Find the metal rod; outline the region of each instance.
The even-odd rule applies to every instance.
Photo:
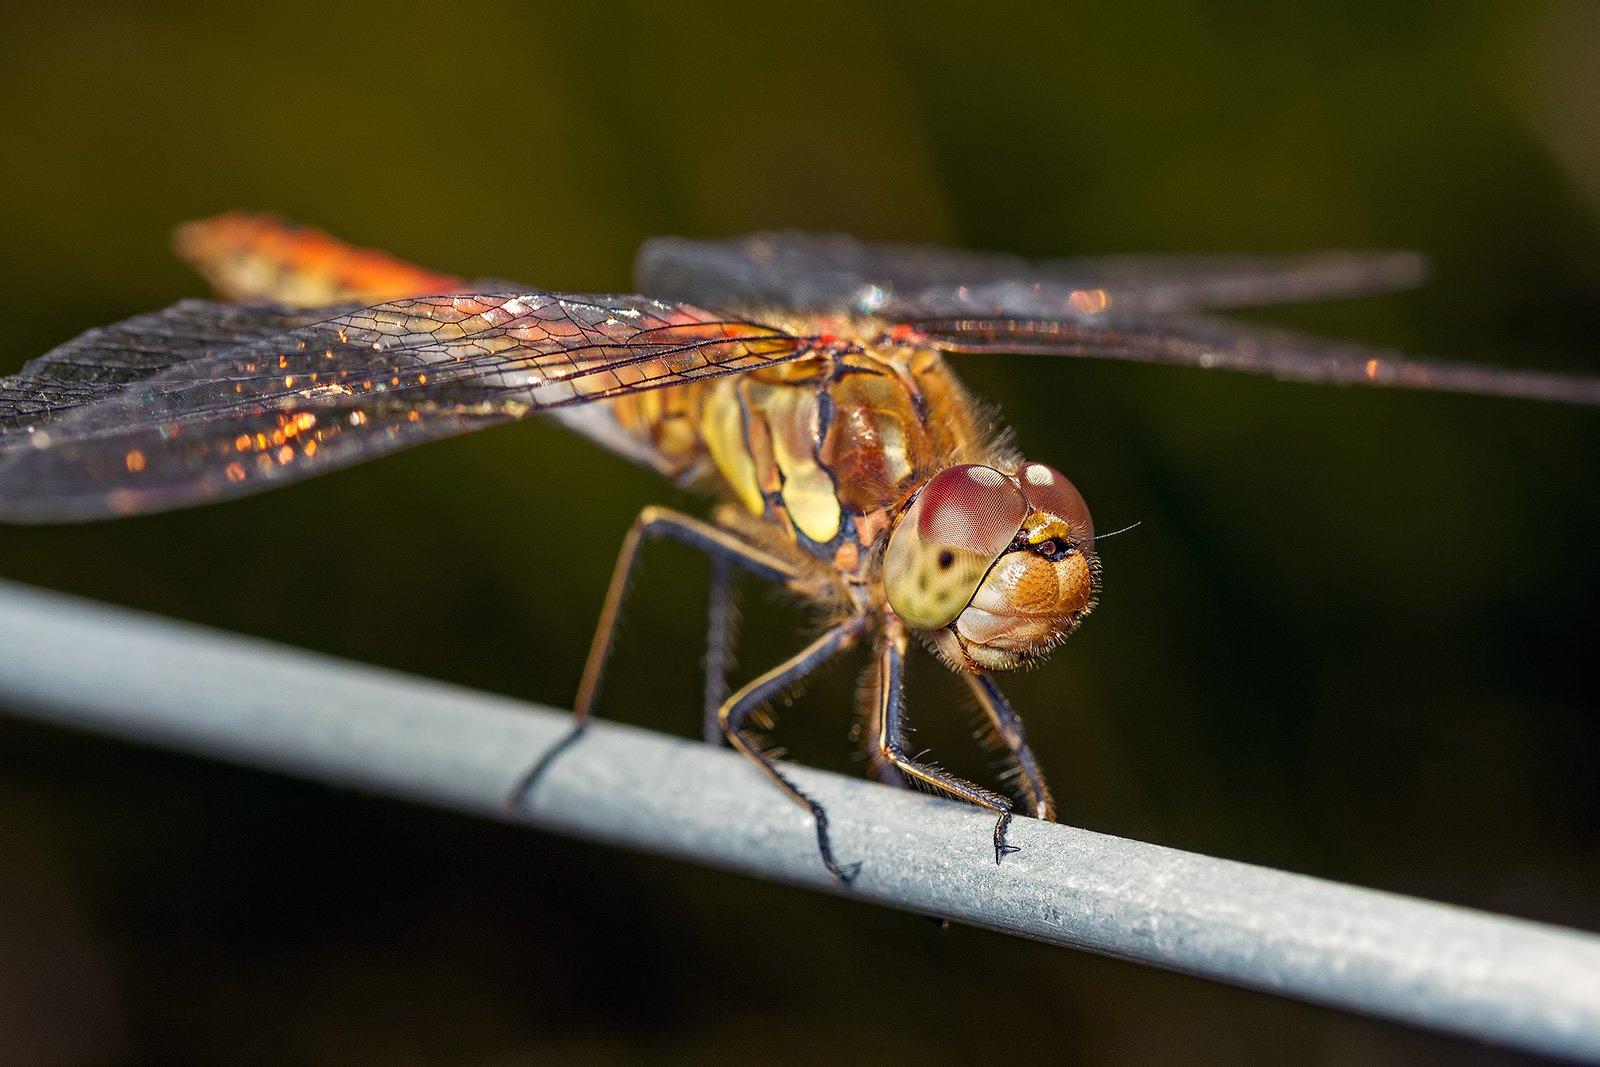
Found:
[[[504,798],[535,757],[565,733],[567,715],[404,675],[0,581],[0,704],[19,713],[258,767],[546,828],[976,925],[1529,1050],[1600,1061],[1600,937],[1226,861],[1023,818],[1014,821],[1009,840],[1022,849],[996,866],[987,811],[800,767],[789,768],[801,786],[827,804],[839,859],[864,865],[848,888],[828,877],[818,860],[810,818],[736,753],[601,722],[540,781],[528,817],[509,813]]]

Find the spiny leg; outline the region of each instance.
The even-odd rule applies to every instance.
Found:
[[[574,703],[574,720],[570,732],[555,744],[518,780],[508,798],[511,809],[522,810],[528,797],[551,765],[583,735],[591,719],[593,707],[614,641],[621,611],[642,547],[647,540],[664,538],[679,541],[706,553],[713,561],[713,598],[719,578],[714,564],[737,565],[768,581],[786,585],[799,576],[788,563],[747,544],[726,531],[688,515],[652,505],[642,510],[627,534],[620,549]],[[725,612],[722,622],[712,621],[713,637],[720,625],[725,641],[728,621]],[[721,577],[726,601],[726,573]],[[708,697],[712,682],[708,676]]]
[[[991,810],[998,815],[993,837],[996,864],[1004,855],[1019,849],[1006,843],[1005,834],[1012,816],[1012,803],[1006,798],[931,765],[919,762],[906,756],[904,748],[905,723],[903,712],[903,666],[906,638],[903,625],[885,626],[878,653],[879,677],[878,746],[884,761],[910,779],[951,796]]]
[[[1022,796],[1036,818],[1048,821],[1055,820],[1054,800],[1025,735],[1021,719],[998,688],[990,675],[963,673],[963,677],[1014,759]]]
[[[589,718],[614,641],[617,624],[641,547],[646,540],[664,538],[679,541],[704,553],[713,559],[737,565],[760,578],[786,586],[799,576],[789,563],[749,545],[735,535],[696,518],[665,508],[652,506],[644,509],[635,521],[623,543],[588,656],[574,707],[575,718],[584,723]]]
[[[879,741],[882,700],[881,694],[882,678],[876,658],[865,670],[858,686],[857,696],[859,716],[851,736],[863,748],[871,775],[881,783],[901,788],[909,788],[908,780],[883,756]]]
[[[800,789],[779,769],[774,759],[763,749],[760,738],[748,724],[753,714],[830,659],[855,643],[867,623],[865,616],[856,616],[828,630],[799,653],[750,682],[731,697],[720,709],[719,717],[722,731],[734,747],[756,763],[794,800],[811,813],[815,822],[818,849],[827,871],[843,882],[849,883],[859,870],[860,863],[840,865],[835,858],[828,832],[828,817],[823,806]]]

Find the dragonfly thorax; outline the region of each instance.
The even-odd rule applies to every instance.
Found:
[[[1024,463],[1011,475],[984,464],[965,464],[948,468],[931,478],[897,518],[884,554],[883,583],[890,608],[911,627],[926,633],[939,654],[959,670],[1010,669],[1038,658],[1063,639],[1092,608],[1098,590],[1100,567],[1092,550],[1093,524],[1083,498],[1067,478],[1044,464]]]
[[[954,462],[997,461],[992,432],[937,353],[929,350],[875,348],[851,344],[804,359],[706,383],[702,389],[663,390],[659,402],[646,393],[614,409],[661,453],[670,436],[661,431],[668,422],[651,405],[681,404],[692,432],[682,436],[684,455],[705,464],[676,463],[678,469],[710,469],[719,477],[722,489],[803,553],[845,571],[840,558],[865,559],[903,505],[932,474]]]

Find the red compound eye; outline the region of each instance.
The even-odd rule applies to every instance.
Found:
[[[944,546],[993,558],[1009,545],[1029,512],[1029,504],[1012,480],[993,468],[979,465],[961,465],[942,471],[928,482],[918,500],[917,535],[924,544]]]
[[[892,609],[912,627],[929,630],[948,625],[967,607],[994,562],[1011,545],[1028,514],[1029,504],[1013,479],[987,466],[965,465],[944,470],[932,478],[894,526],[884,556],[884,585]]]
[[[1067,523],[1072,538],[1079,543],[1093,538],[1093,523],[1086,502],[1071,481],[1058,471],[1042,463],[1030,462],[1019,467],[1016,477],[1033,509],[1056,516]]]

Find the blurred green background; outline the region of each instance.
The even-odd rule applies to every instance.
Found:
[[[1589,3],[1275,4],[1224,1],[1117,5],[821,4],[795,10],[728,5],[177,4],[13,9],[0,42],[0,289],[10,298],[4,370],[88,328],[203,292],[165,248],[175,222],[234,207],[275,210],[441,269],[572,290],[627,290],[630,254],[644,236],[799,227],[1036,254],[1410,246],[1433,257],[1436,280],[1418,293],[1273,313],[1272,320],[1335,335],[1506,365],[1594,370],[1600,313],[1600,7]],[[1006,680],[1070,822],[1109,833],[1574,926],[1600,930],[1600,740],[1594,667],[1600,418],[1532,403],[1297,386],[1159,368],[976,357],[958,366],[973,388],[1000,405],[1027,453],[1068,471],[1106,529],[1142,523],[1107,547],[1103,608],[1045,668]],[[0,718],[0,1061],[497,1062],[836,1058],[1369,1063],[1500,1055],[1386,1024],[732,877]],[[537,421],[440,444],[263,497],[161,517],[74,528],[0,529],[0,575],[556,705],[568,703],[620,535],[644,502],[697,503],[561,430]],[[669,545],[649,557],[602,713],[686,736],[697,731],[704,564]],[[860,773],[847,736],[856,663],[813,684],[779,726],[796,759]],[[954,768],[987,774],[952,684],[922,658],[910,677],[919,738]],[[741,664],[756,671],[796,648],[805,619],[749,590]]]

